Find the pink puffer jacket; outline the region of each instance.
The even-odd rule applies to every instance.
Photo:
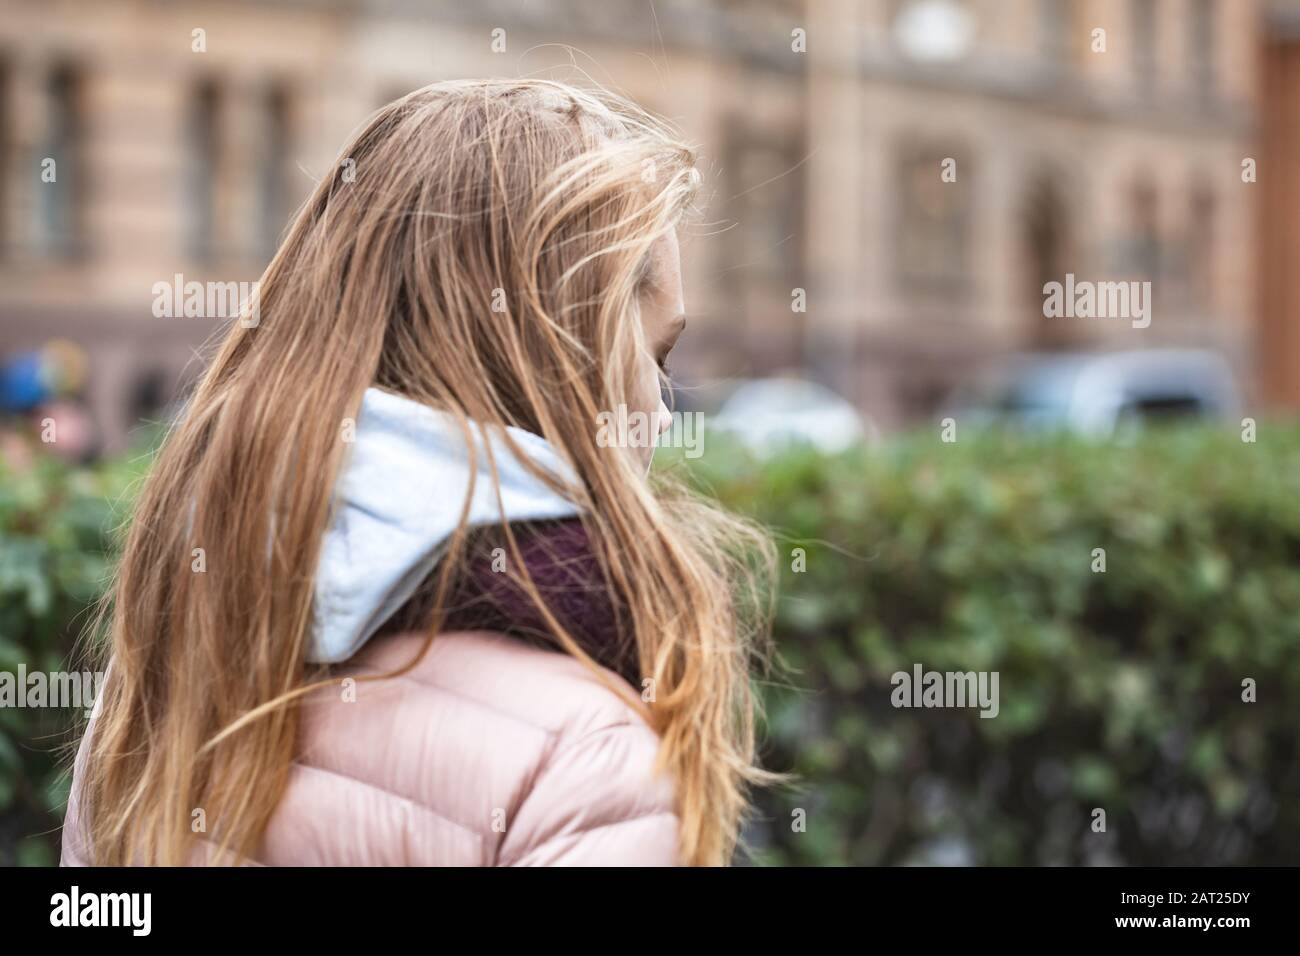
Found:
[[[507,637],[482,632],[439,635],[422,661],[405,676],[377,682],[349,682],[312,699],[304,708],[303,744],[286,792],[253,862],[273,865],[675,865],[678,831],[671,781],[652,772],[659,740],[639,716],[578,661],[563,653],[534,648]],[[410,634],[373,639],[341,674],[361,674],[395,670],[415,656],[423,637]],[[62,864],[83,866],[88,856],[78,827],[76,775],[64,831]]]

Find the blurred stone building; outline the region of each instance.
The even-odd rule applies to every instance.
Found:
[[[366,114],[397,95],[443,77],[588,73],[674,121],[702,148],[707,203],[684,243],[691,343],[674,365],[689,384],[797,368],[832,385],[887,427],[928,414],[947,389],[999,354],[1027,349],[1195,344],[1223,350],[1253,385],[1258,329],[1255,204],[1265,183],[1243,183],[1243,161],[1256,156],[1262,16],[1255,0],[586,0],[493,0],[471,4],[409,0],[0,0],[0,353],[61,336],[84,343],[92,358],[92,402],[114,444],[132,421],[180,392],[199,366],[196,349],[221,330],[213,319],[155,318],[152,287],[161,280],[255,280],[292,213]],[[1092,280],[1151,279],[1155,295],[1152,325],[1043,318],[1042,284],[1067,272]],[[58,178],[43,182],[43,162],[52,158]]]

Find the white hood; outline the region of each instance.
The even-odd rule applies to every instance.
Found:
[[[406,602],[432,570],[460,519],[470,479],[468,447],[452,415],[371,387],[364,395],[352,445],[335,489],[336,517],[326,534],[315,579],[314,615],[308,661],[333,663],[347,660]],[[472,525],[566,517],[578,514],[578,509],[539,480],[512,455],[498,432],[487,435],[498,469],[500,506],[484,447],[486,429],[471,424],[476,447],[477,480],[467,520]],[[520,428],[509,428],[510,435],[531,460],[567,484],[577,484],[572,470],[545,440]]]

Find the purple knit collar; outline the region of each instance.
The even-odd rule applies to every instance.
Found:
[[[641,677],[634,640],[623,620],[580,518],[516,523],[512,525],[528,573],[553,615],[592,658],[638,687]],[[516,575],[493,569],[493,559],[488,553],[473,557],[448,603],[443,631],[490,630],[505,633],[546,648],[561,650],[538,607],[521,586]]]

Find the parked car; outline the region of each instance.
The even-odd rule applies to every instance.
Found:
[[[1230,418],[1240,414],[1241,401],[1234,375],[1224,358],[1213,351],[1189,349],[1155,349],[1104,353],[1033,354],[1017,357],[958,394],[950,413],[959,420],[981,422],[1002,421],[1031,427],[1072,429],[1084,433],[1107,436],[1141,427],[1144,423],[1185,418]]]
[[[749,449],[765,455],[792,444],[808,444],[823,452],[834,453],[844,450],[867,437],[868,429],[859,413],[851,403],[828,388],[813,381],[791,377],[746,380],[734,390],[711,420],[711,428],[737,436]]]

